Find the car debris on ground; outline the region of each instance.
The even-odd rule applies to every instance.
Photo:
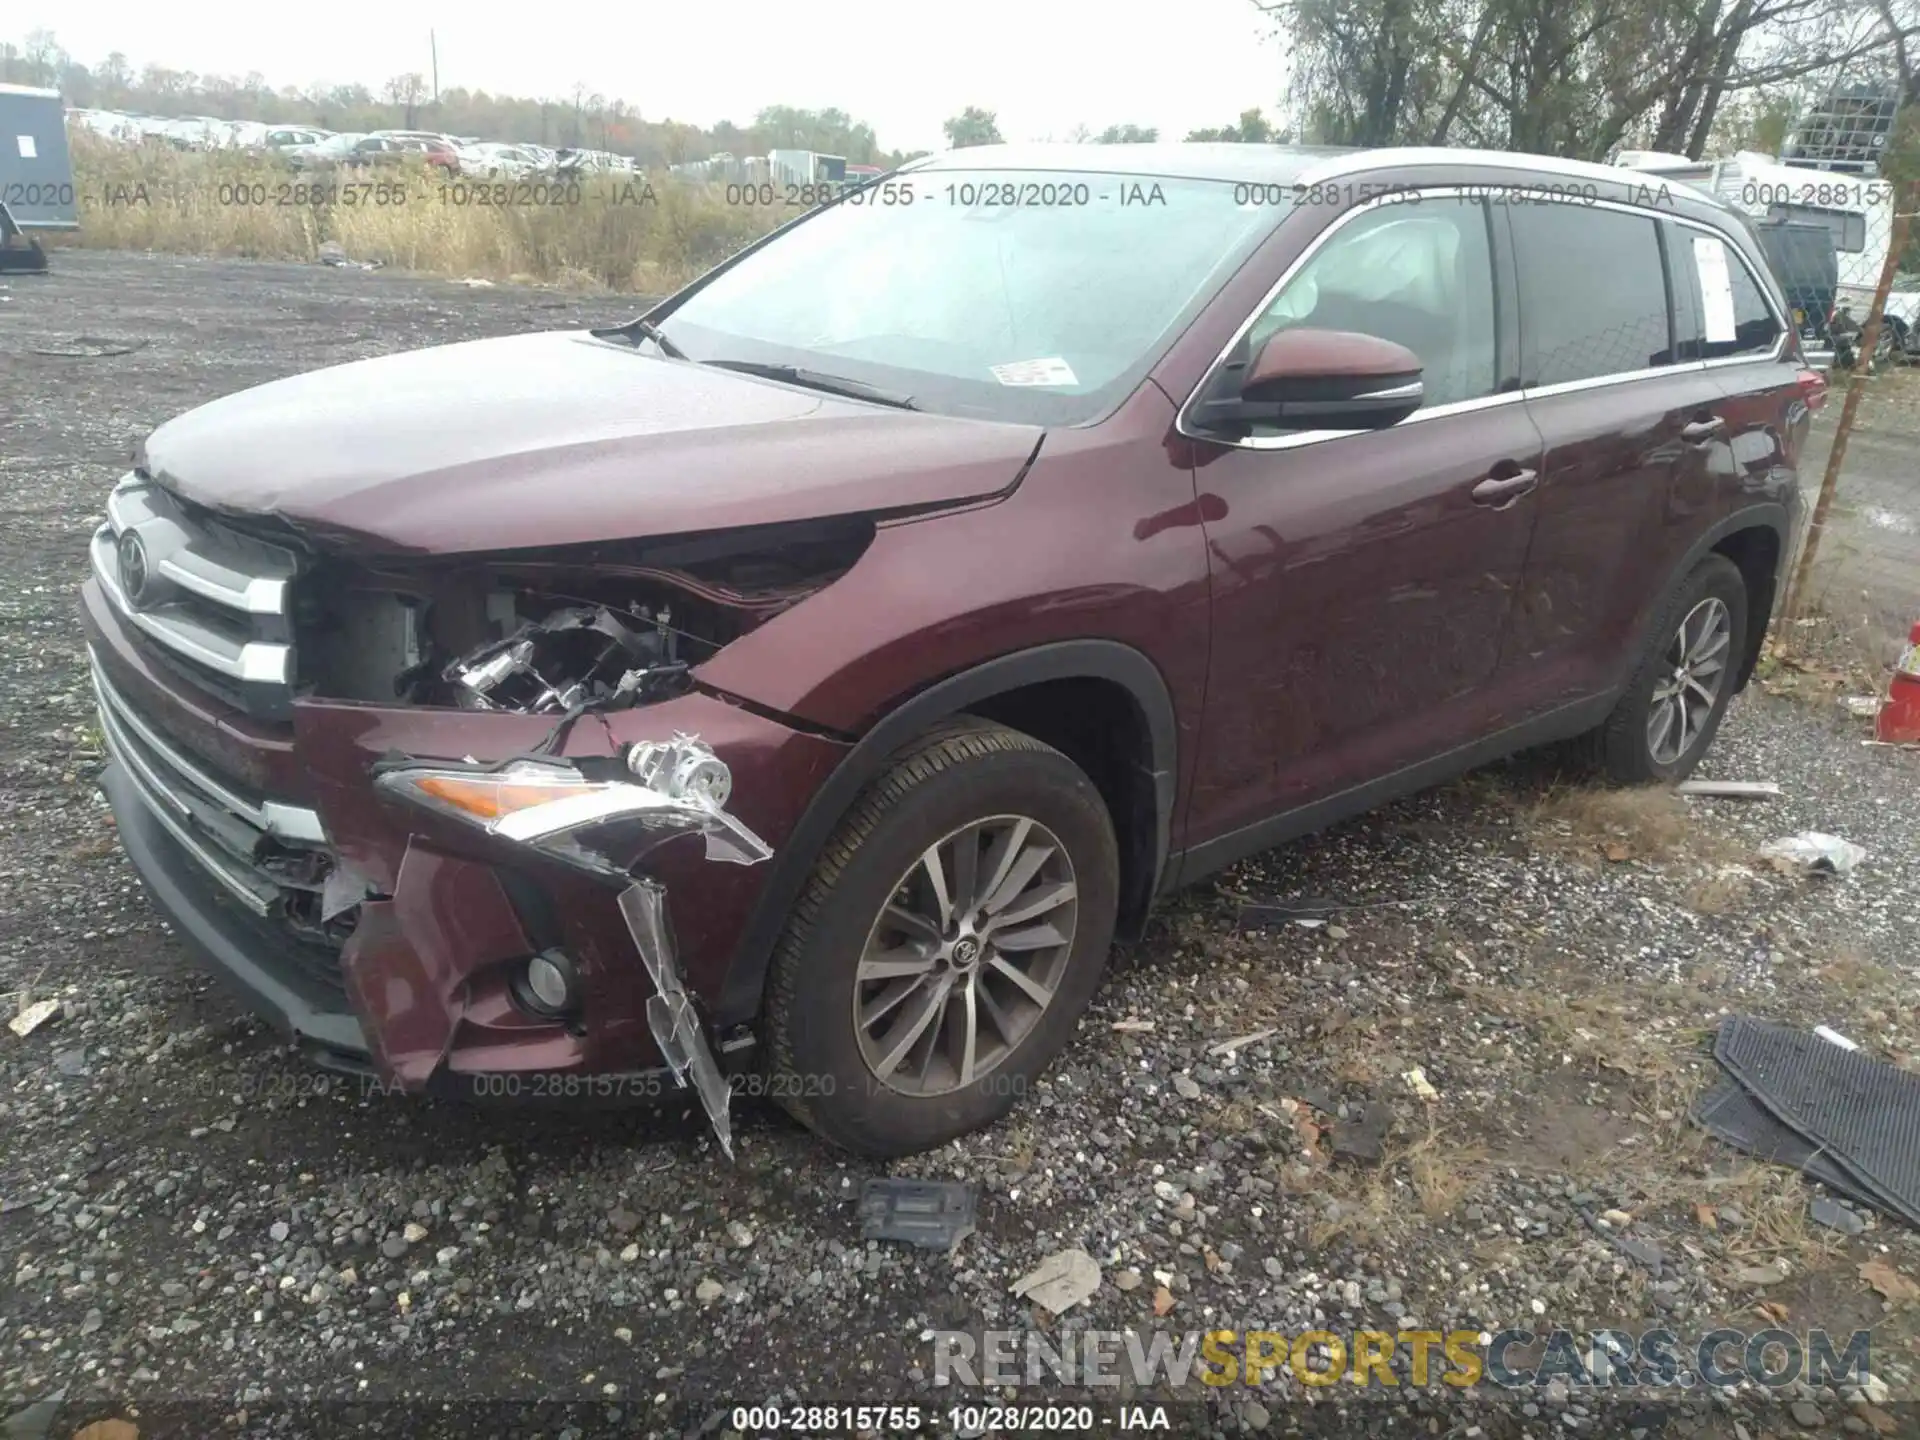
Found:
[[[898,1177],[869,1177],[858,1204],[863,1240],[894,1241],[932,1250],[951,1251],[975,1228],[976,1193],[973,1186],[955,1182],[932,1181]]]
[[[8,1023],[8,1028],[17,1036],[24,1038],[31,1035],[43,1025],[57,1017],[61,1011],[61,1001],[57,998],[50,998],[24,1005]]]
[[[1846,875],[1867,858],[1869,852],[1865,848],[1836,836],[1814,831],[1806,831],[1768,842],[1759,849],[1759,855],[1789,872],[1832,875]]]
[[[1031,1271],[1014,1282],[1010,1290],[1016,1295],[1023,1296],[1053,1315],[1059,1315],[1090,1298],[1100,1285],[1101,1271],[1098,1262],[1083,1250],[1072,1248],[1057,1252],[1045,1258]]]
[[[1695,1117],[1710,1133],[1760,1158],[1790,1165],[1851,1198],[1920,1228],[1920,1122],[1920,1075],[1871,1058],[1859,1050],[1789,1026],[1732,1015],[1720,1025],[1713,1052],[1726,1078],[1700,1101]]]
[[[1676,793],[1686,796],[1751,799],[1777,799],[1783,792],[1776,782],[1758,782],[1723,780],[1693,780],[1685,781],[1676,787]]]

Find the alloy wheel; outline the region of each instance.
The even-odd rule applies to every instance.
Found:
[[[1075,871],[1065,848],[1049,829],[1027,816],[997,815],[961,826],[925,850],[909,867],[871,927],[860,959],[853,997],[854,1024],[862,1059],[876,1080],[902,1094],[933,1097],[975,1083],[1000,1065],[1038,1024],[1058,992],[1073,945],[1078,911]]]
[[[1724,601],[1710,595],[1694,606],[1680,624],[1665,654],[1666,671],[1652,689],[1647,727],[1648,752],[1658,765],[1672,765],[1681,759],[1704,731],[1725,683],[1732,635],[1731,615]]]

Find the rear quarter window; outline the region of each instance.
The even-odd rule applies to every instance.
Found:
[[[1698,290],[1701,322],[1704,335],[1703,358],[1712,359],[1767,355],[1774,349],[1783,331],[1760,283],[1737,248],[1715,236],[1693,230],[1681,255],[1683,264],[1690,264]]]

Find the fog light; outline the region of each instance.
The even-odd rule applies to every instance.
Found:
[[[575,1008],[578,1000],[578,975],[571,958],[559,950],[549,950],[533,957],[527,961],[520,975],[522,996],[528,1007],[540,1013],[555,1016],[563,1015]]]

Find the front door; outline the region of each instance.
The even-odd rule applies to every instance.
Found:
[[[1374,432],[1257,431],[1211,436],[1196,448],[1196,476],[1209,547],[1214,623],[1203,733],[1188,823],[1191,840],[1202,845],[1448,750],[1501,726],[1505,702],[1489,690],[1534,525],[1541,440],[1517,392],[1497,304],[1489,212],[1478,200],[1432,194],[1353,210],[1334,222],[1241,335],[1226,360],[1245,360],[1282,327],[1301,326],[1368,333],[1404,345],[1423,361],[1424,408],[1397,426]]]

